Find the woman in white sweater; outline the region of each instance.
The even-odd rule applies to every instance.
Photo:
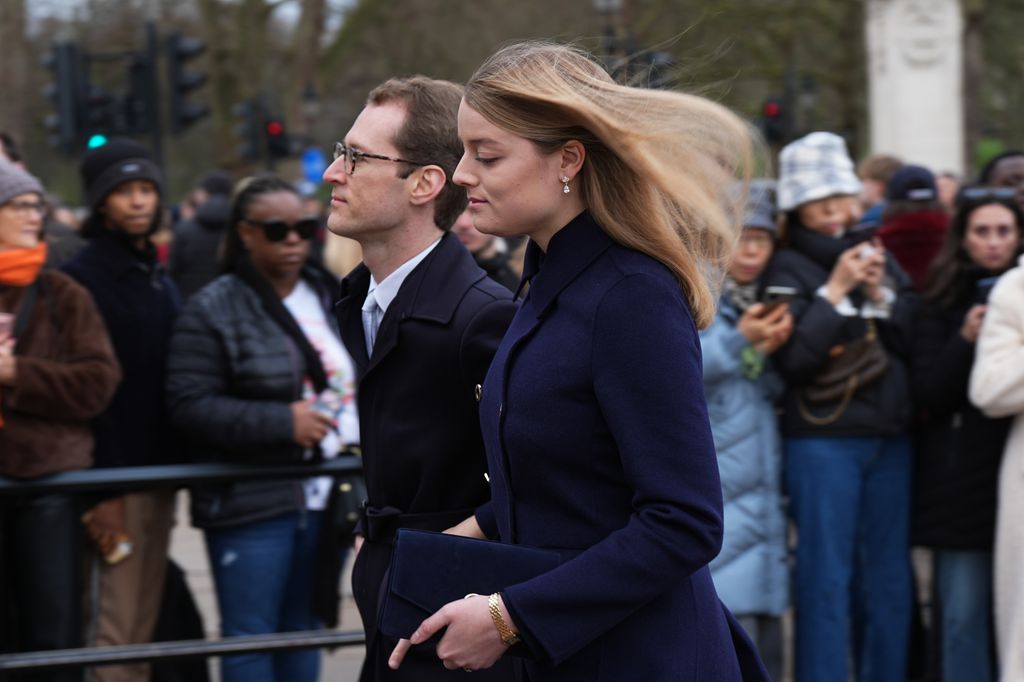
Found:
[[[1024,680],[1024,568],[1024,535],[1020,521],[1024,516],[1024,257],[1018,266],[1001,277],[991,294],[978,342],[970,383],[970,399],[989,417],[1015,416],[1000,469],[995,552],[995,584],[994,605],[1001,676],[1005,680]]]

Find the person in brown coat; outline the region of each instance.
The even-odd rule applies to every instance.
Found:
[[[40,181],[14,165],[0,160],[0,476],[27,478],[91,466],[93,442],[90,420],[107,406],[122,375],[107,333],[91,295],[64,273],[42,270],[48,248],[41,239],[46,210]],[[38,497],[4,498],[0,503],[0,651],[37,651],[81,646],[79,558],[80,536],[79,509],[72,495],[55,493]],[[71,680],[82,674],[72,671],[54,671],[36,680]]]

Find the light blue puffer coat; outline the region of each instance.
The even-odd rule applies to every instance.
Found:
[[[759,377],[750,380],[744,373],[741,354],[749,344],[735,326],[740,314],[730,302],[723,298],[716,318],[710,327],[701,333],[705,391],[718,458],[724,499],[724,540],[721,552],[710,564],[714,582],[721,598],[728,608],[737,615],[757,614],[779,616],[787,609],[789,578],[786,549],[786,524],[781,491],[781,443],[774,403],[785,388],[768,361]]]

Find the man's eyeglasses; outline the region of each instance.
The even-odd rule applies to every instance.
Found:
[[[408,160],[399,158],[364,152],[351,148],[341,142],[336,142],[333,157],[336,160],[344,156],[344,172],[348,175],[353,175],[358,161],[365,158],[408,164],[413,166],[420,167],[428,164]]]
[[[34,213],[40,216],[46,216],[49,212],[49,207],[46,203],[35,201],[10,201],[2,207],[10,208],[15,212],[26,216],[30,213]]]
[[[292,223],[280,220],[271,220],[265,221],[246,218],[243,221],[260,227],[269,242],[279,242],[285,240],[290,232],[294,231],[302,240],[309,240],[315,235],[320,225],[319,220],[313,217],[307,217]]]

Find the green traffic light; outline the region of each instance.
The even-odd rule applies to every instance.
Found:
[[[93,134],[89,139],[86,146],[90,149],[94,149],[102,146],[106,144],[108,140],[107,136],[100,134]]]

